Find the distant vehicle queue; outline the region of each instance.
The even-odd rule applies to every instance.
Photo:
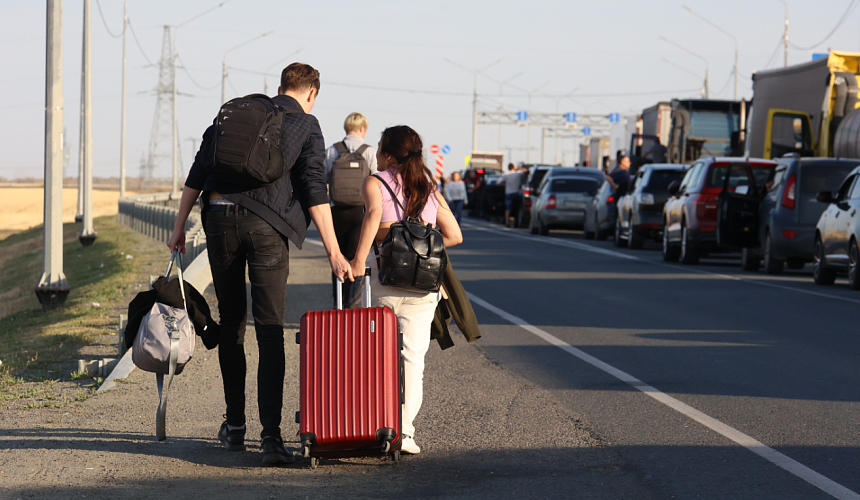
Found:
[[[785,268],[800,269],[812,262],[814,283],[831,285],[839,274],[847,275],[850,287],[860,291],[860,159],[804,158],[793,151],[774,161],[741,157],[701,157],[691,165],[646,163],[641,166],[627,184],[618,184],[597,168],[538,165],[511,166],[509,171],[474,169],[461,172],[467,188],[469,215],[500,222],[515,228],[528,228],[532,234],[547,236],[551,230],[581,230],[585,239],[605,240],[612,234],[615,246],[641,250],[648,240],[660,245],[664,261],[692,265],[713,254],[740,253],[741,268],[750,272],[762,269],[769,274],[780,274]]]

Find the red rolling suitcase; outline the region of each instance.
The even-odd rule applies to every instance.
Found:
[[[370,270],[364,278],[365,286],[361,309],[342,309],[340,281],[337,287],[338,310],[309,312],[302,317],[297,341],[300,345],[300,411],[297,417],[303,456],[310,458],[311,468],[315,468],[319,458],[332,458],[370,456],[391,457],[395,463],[399,461],[401,441],[401,406],[403,399],[401,348],[402,342],[395,313],[386,307],[369,307],[370,293]]]

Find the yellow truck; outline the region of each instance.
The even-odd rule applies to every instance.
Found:
[[[860,72],[860,53],[831,51],[829,53],[810,62],[779,69],[760,71],[753,74],[753,97],[750,115],[746,121],[745,154],[750,157],[767,159],[778,158],[787,153],[797,153],[801,156],[860,158],[860,113],[853,113],[858,106],[858,76]]]

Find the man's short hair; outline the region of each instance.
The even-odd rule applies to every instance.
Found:
[[[359,132],[362,127],[367,128],[368,124],[367,118],[361,113],[357,112],[354,112],[349,114],[345,120],[344,125],[344,129],[347,134],[349,134],[352,132]]]
[[[284,92],[288,91],[303,92],[311,89],[315,89],[318,95],[320,87],[320,73],[310,65],[296,62],[291,64],[284,69],[281,74],[281,87]]]
[[[515,164],[511,163],[510,162],[508,167],[510,172],[516,168]]]

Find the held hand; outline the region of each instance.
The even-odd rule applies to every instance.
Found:
[[[178,229],[174,229],[174,231],[169,239],[167,243],[168,248],[172,251],[178,247],[181,253],[184,254],[186,253],[185,244],[185,232]]]
[[[348,278],[350,281],[354,281],[353,273],[349,262],[340,254],[330,256],[330,262],[333,273],[344,283]]]
[[[366,272],[366,264],[364,261],[360,261],[354,258],[350,263],[351,271],[353,276],[364,276]]]

